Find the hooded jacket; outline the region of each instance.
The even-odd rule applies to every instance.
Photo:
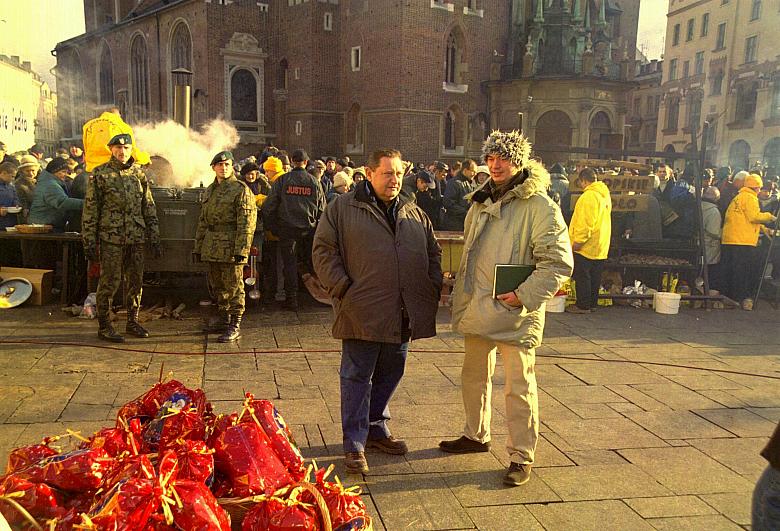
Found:
[[[303,168],[296,168],[273,181],[270,192],[263,205],[262,218],[264,226],[277,236],[286,239],[295,239],[308,236],[312,234],[325,207],[326,202],[321,183]]]
[[[548,172],[538,163],[530,160],[523,169],[529,174],[496,202],[487,194],[480,193],[491,181],[487,181],[475,192],[467,196],[473,202],[465,220],[463,252],[456,280],[452,313],[453,329],[462,334],[479,335],[498,341],[531,348],[540,346],[543,334],[545,302],[552,298],[572,272],[573,260],[566,225],[559,209],[547,195],[550,180]],[[522,307],[513,308],[492,297],[495,264],[534,264],[537,270],[513,291],[522,303]]]
[[[756,192],[750,188],[742,187],[726,209],[723,231],[722,243],[726,245],[736,245],[757,246],[760,228],[760,224],[774,221],[774,216],[769,212],[760,212],[759,200]]]
[[[391,227],[387,216],[383,214],[367,182],[363,181],[352,191],[341,195],[328,205],[319,223],[314,237],[312,257],[317,276],[332,298],[335,319],[332,332],[334,338],[393,343],[401,343],[404,339],[404,309],[408,317],[411,339],[430,337],[436,335],[436,316],[442,283],[441,250],[434,236],[431,220],[413,201],[399,194],[395,210],[395,227]]]
[[[464,175],[462,171],[449,182],[443,196],[444,213],[442,223],[442,229],[448,231],[463,231],[465,218],[470,206],[469,202],[465,197],[476,189],[473,181]]]
[[[587,186],[576,203],[569,228],[569,234],[572,243],[580,243],[584,245],[576,252],[587,258],[594,260],[602,260],[608,257],[611,235],[611,219],[612,205],[608,187],[602,181],[596,181]]]
[[[28,219],[28,223],[50,224],[58,231],[63,231],[69,214],[82,211],[84,200],[68,197],[65,183],[47,171],[42,170],[38,178]]]

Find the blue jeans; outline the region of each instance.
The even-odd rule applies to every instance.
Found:
[[[772,466],[768,466],[759,479],[754,490],[752,502],[752,531],[775,531],[780,529],[780,471]]]
[[[408,349],[408,342],[397,344],[355,340],[343,340],[342,357],[340,371],[342,429],[344,453],[364,451],[367,439],[382,439],[391,435],[386,422],[391,418],[388,405],[403,375]]]

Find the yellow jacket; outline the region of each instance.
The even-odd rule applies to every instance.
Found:
[[[107,162],[111,159],[111,152],[107,144],[112,137],[118,134],[129,134],[133,140],[133,147],[132,156],[136,163],[142,165],[150,164],[150,155],[146,152],[140,151],[136,145],[132,129],[119,115],[112,112],[104,112],[100,116],[85,123],[83,127],[83,140],[86,171],[90,172],[96,167]]]
[[[570,237],[572,244],[579,243],[584,245],[576,252],[587,258],[597,260],[608,258],[611,235],[611,216],[612,206],[609,189],[603,182],[596,181],[585,188],[581,197],[577,200],[569,229]]]
[[[770,213],[761,213],[756,191],[746,187],[742,187],[737,195],[731,202],[726,211],[722,237],[722,244],[735,245],[757,246],[761,223],[767,223],[774,220],[774,216]]]

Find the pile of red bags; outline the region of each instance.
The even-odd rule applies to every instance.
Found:
[[[226,507],[242,507],[243,522],[235,522],[234,529],[279,531],[337,529],[344,531],[371,530],[371,523],[357,488],[345,489],[336,477],[335,483],[325,480],[333,468],[315,470],[317,464],[306,466],[290,430],[271,402],[246,395],[242,412],[216,416],[202,389],[190,390],[180,382],[174,380],[159,383],[120,409],[115,426],[100,430],[73,450],[64,452],[54,446],[59,437],[47,438],[40,444],[15,449],[10,454],[5,475],[0,476],[0,513],[14,529],[33,528],[32,520],[42,527],[59,531],[84,530],[147,530],[230,531],[231,519]],[[314,470],[314,482],[308,482]]]

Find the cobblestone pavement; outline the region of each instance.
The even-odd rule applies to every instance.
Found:
[[[776,333],[779,313],[765,304],[757,312],[683,310],[676,316],[661,316],[650,311],[624,307],[605,308],[592,315],[549,314],[544,345],[536,352],[540,395],[541,435],[532,481],[521,488],[503,488],[501,478],[509,459],[503,446],[505,427],[501,366],[496,369],[492,452],[453,457],[437,450],[439,439],[459,436],[464,422],[459,387],[463,339],[451,332],[446,311],[440,312],[440,336],[413,344],[402,385],[392,403],[394,435],[407,439],[411,451],[405,457],[368,453],[371,472],[363,478],[350,476],[347,481],[361,483],[378,529],[399,529],[696,530],[728,530],[748,527],[751,490],[766,462],[757,454],[780,418],[780,386],[775,379],[662,365],[667,364],[780,376],[780,334]],[[189,385],[203,387],[219,412],[239,408],[243,390],[274,400],[308,456],[325,465],[333,462],[342,478],[338,371],[340,343],[329,336],[331,312],[324,308],[262,314],[255,310],[248,313],[240,342],[225,346],[199,332],[199,318],[147,322],[153,337],[124,344],[135,351],[108,350],[96,344],[96,323],[67,317],[53,307],[0,311],[0,339],[91,343],[94,347],[0,343],[0,457],[3,463],[9,449],[72,428],[87,433],[110,423],[120,405],[138,395],[157,380],[161,366]]]

